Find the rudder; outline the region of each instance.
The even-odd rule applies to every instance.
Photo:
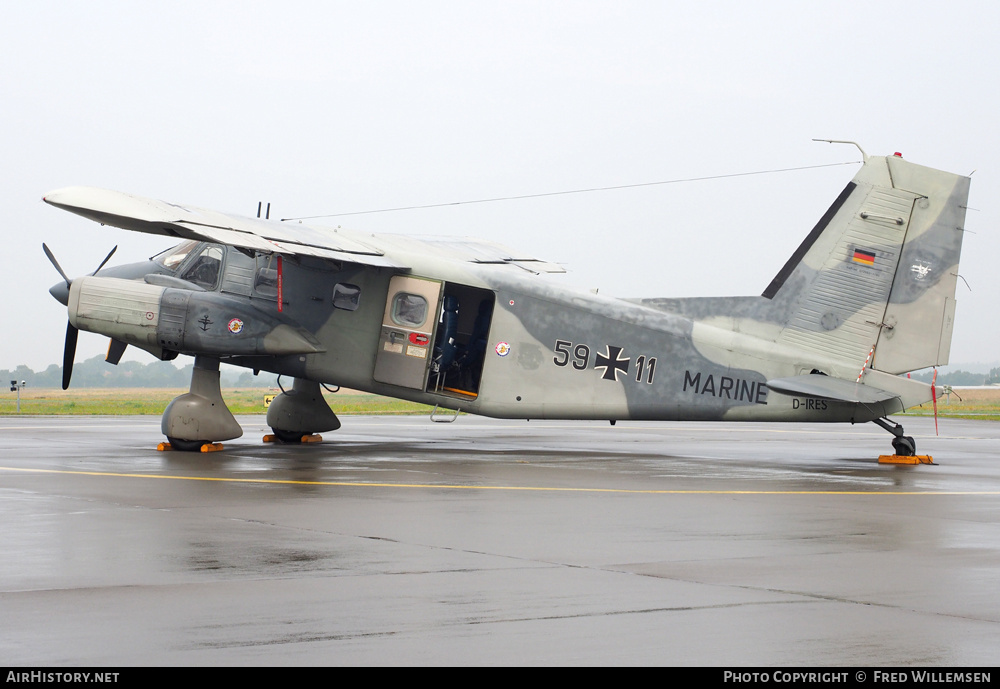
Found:
[[[955,294],[971,178],[908,163],[897,157],[886,159],[896,188],[911,190],[920,195],[915,201],[872,363],[874,369],[895,374],[948,363],[955,312]]]
[[[897,157],[867,157],[864,165],[761,296],[771,300],[772,313],[781,313],[782,329],[777,341],[832,359],[862,365],[874,347],[872,367],[892,374],[947,363],[954,312],[954,295],[970,179],[916,165]]]

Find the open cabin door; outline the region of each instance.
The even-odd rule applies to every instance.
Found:
[[[399,275],[391,277],[373,376],[376,381],[421,390],[425,389],[428,370],[432,360],[432,346],[442,290],[442,282],[434,280]]]
[[[444,285],[441,312],[434,342],[433,357],[426,391],[461,399],[471,400],[478,397],[496,297],[491,290],[449,282]]]
[[[408,276],[394,276],[390,280],[373,377],[377,381],[463,399],[474,399],[478,396],[496,296],[491,290],[459,284]]]

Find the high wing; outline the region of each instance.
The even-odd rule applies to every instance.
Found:
[[[384,252],[332,229],[295,225],[222,213],[211,210],[165,202],[116,191],[90,187],[67,187],[49,193],[42,199],[49,204],[104,224],[139,232],[218,243],[261,252],[314,256],[375,266],[402,267],[384,258]]]
[[[444,259],[483,264],[513,265],[535,272],[565,272],[561,266],[540,260],[492,242],[448,237],[406,237],[394,235],[381,235],[387,242],[380,242],[377,235],[363,235],[352,231],[313,225],[265,220],[172,203],[105,189],[78,186],[59,189],[43,196],[45,203],[101,223],[133,231],[223,244],[259,253],[310,256],[371,266],[407,269],[409,265],[387,258],[384,243],[396,247],[403,245],[423,254],[432,254]]]

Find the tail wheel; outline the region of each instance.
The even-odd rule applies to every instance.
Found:
[[[901,456],[915,456],[915,442],[913,438],[909,436],[898,436],[891,441],[896,455]]]

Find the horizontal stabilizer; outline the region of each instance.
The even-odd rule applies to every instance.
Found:
[[[876,388],[857,382],[850,381],[819,374],[809,374],[770,380],[766,384],[769,389],[782,394],[823,399],[853,403],[874,404],[898,398],[898,394]]]

